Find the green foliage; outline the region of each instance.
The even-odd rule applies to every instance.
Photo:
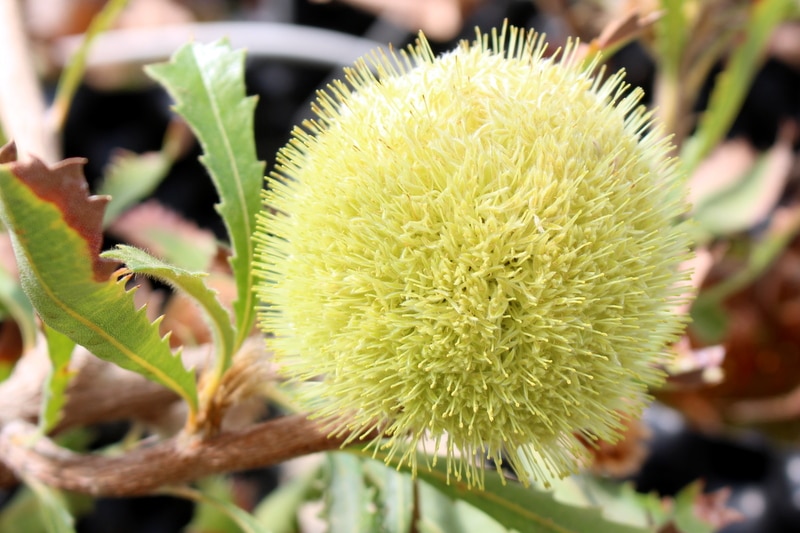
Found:
[[[694,217],[698,224],[708,231],[716,235],[735,233],[749,228],[760,220],[754,220],[753,208],[753,200],[766,185],[768,180],[775,180],[774,176],[767,172],[769,154],[762,154],[751,168],[745,170],[742,176],[729,186],[707,198],[697,205]]]
[[[484,512],[506,528],[516,530],[521,533],[572,532],[579,533],[589,531],[596,533],[643,533],[652,530],[624,524],[608,519],[598,507],[569,505],[556,500],[550,492],[532,487],[525,488],[516,483],[503,481],[497,475],[486,476],[484,491],[468,489],[465,482],[451,480],[448,484],[446,468],[441,460],[432,470],[420,469],[419,477],[444,494],[454,499],[465,502]]]
[[[150,276],[168,284],[184,292],[196,300],[205,312],[215,340],[215,355],[220,375],[229,367],[233,353],[234,333],[228,313],[219,302],[214,291],[205,285],[203,281],[207,274],[188,271],[165,263],[141,250],[130,246],[120,245],[116,249],[104,252],[101,256],[105,258],[112,259],[125,263],[127,269],[135,273]]]
[[[326,493],[326,514],[330,533],[368,533],[376,530],[377,523],[376,508],[374,502],[375,488],[367,484],[361,468],[363,462],[357,456],[339,453],[328,454],[328,489]]]
[[[658,53],[656,57],[660,63],[665,75],[671,78],[678,76],[681,58],[685,47],[687,36],[687,23],[683,8],[684,0],[661,0],[661,6],[663,10],[663,14],[656,25]]]
[[[44,330],[46,335],[48,352],[52,367],[45,384],[39,422],[40,429],[43,434],[48,432],[56,426],[62,417],[62,410],[66,402],[66,391],[72,376],[69,367],[72,353],[75,347],[75,342],[66,336],[49,327],[45,326]]]
[[[417,473],[418,478],[446,497],[475,508],[504,528],[524,533],[574,532],[579,533],[590,531],[594,533],[652,533],[652,528],[633,525],[614,520],[604,515],[601,509],[588,503],[574,504],[561,502],[555,498],[551,492],[533,487],[524,487],[517,482],[507,481],[496,475],[487,475],[484,484],[484,490],[469,488],[466,482],[453,479],[452,474],[448,475],[446,461],[440,460],[429,469],[421,466]],[[460,513],[437,504],[426,507],[434,514],[427,517],[432,532],[439,527],[444,531],[473,531],[468,524],[462,523]],[[359,520],[363,523],[369,516],[364,509],[370,509],[363,501],[377,501],[375,494],[358,489],[362,496],[351,495],[347,497],[349,505],[338,510],[342,515],[330,514],[329,518],[345,521],[350,525]],[[357,486],[367,486],[362,477],[363,463],[350,460],[337,463],[340,477],[346,477]],[[371,453],[365,450],[349,449],[355,454],[383,461],[385,452]],[[400,467],[401,472],[390,470],[394,475],[407,475],[407,467]],[[337,487],[331,484],[328,492],[338,494]],[[424,503],[419,509],[423,513],[421,520],[426,520]],[[425,464],[426,458],[420,455],[418,462]],[[429,500],[426,496],[419,499],[423,502]]]
[[[175,109],[189,124],[199,139],[204,151],[201,160],[208,169],[221,200],[217,208],[225,223],[232,246],[231,264],[236,282],[238,298],[234,305],[237,338],[234,347],[239,346],[249,334],[255,319],[255,297],[252,290],[252,266],[254,244],[251,237],[254,230],[256,213],[261,209],[260,195],[263,179],[263,164],[257,160],[253,132],[253,112],[257,101],[253,98],[246,98],[243,75],[244,53],[240,51],[231,51],[226,42],[208,44],[189,44],[177,51],[169,63],[148,66],[147,72],[168,90],[176,102]]]
[[[159,336],[157,323],[150,323],[142,309],[135,309],[131,292],[126,290],[123,283],[110,279],[114,265],[97,258],[101,240],[102,200],[86,197],[85,184],[79,162],[72,161],[51,169],[35,161],[29,164],[13,163],[0,166],[0,217],[10,233],[21,276],[23,289],[44,322],[101,358],[141,374],[166,386],[185,399],[194,412],[197,404],[194,374],[184,368],[179,357],[172,354],[166,340]]]
[[[200,508],[199,513],[193,523],[197,527],[214,527],[213,531],[218,531],[222,533],[271,533],[270,529],[259,523],[251,514],[244,511],[233,502],[231,492],[225,489],[224,484],[212,479],[202,483],[204,490],[196,490],[186,487],[171,487],[163,489],[161,493],[191,500],[199,504]]]
[[[139,155],[128,152],[124,152],[117,155],[111,164],[107,174],[99,189],[97,194],[108,195],[111,199],[106,209],[103,222],[105,228],[122,213],[136,202],[150,194],[167,174],[173,162],[172,158],[162,152],[153,152]]]
[[[364,462],[364,469],[366,477],[372,485],[376,487],[377,492],[376,497],[379,513],[378,520],[381,530],[386,533],[404,533],[410,531],[412,521],[414,505],[414,484],[409,475],[402,475],[379,462],[370,460]]]
[[[28,487],[32,489],[37,499],[42,522],[47,533],[75,533],[74,524],[74,519],[67,505],[61,492],[46,485],[32,478],[29,478],[24,480]]]
[[[426,483],[421,481],[416,484],[419,496],[419,508],[420,518],[416,524],[421,533],[504,533],[508,530],[486,514],[474,507],[462,501],[454,500]]]
[[[173,121],[168,128],[160,151],[137,154],[122,149],[113,155],[97,192],[100,195],[108,195],[110,199],[106,207],[103,222],[104,229],[127,209],[151,194],[166,176],[175,161],[182,155],[188,145],[186,137],[190,135],[187,128],[182,122]],[[183,246],[179,250],[185,254],[189,247]],[[206,261],[200,268],[205,267]]]
[[[695,134],[687,141],[681,154],[683,166],[690,173],[721,139],[725,136],[737,115],[763,59],[763,53],[775,28],[779,23],[788,19],[796,0],[764,0],[751,3],[748,22],[743,40],[735,49],[728,61],[725,70],[718,76],[711,94],[708,107],[703,114]],[[673,3],[682,3],[669,0]]]
[[[4,506],[0,515],[0,533],[52,533],[59,530],[48,527],[49,513],[45,511],[40,496],[30,487],[21,487]],[[60,512],[56,511],[54,527],[60,527],[65,528],[70,525],[69,519]],[[73,531],[70,529],[61,529],[66,532]],[[60,495],[53,498],[59,499]]]
[[[298,523],[297,514],[301,505],[308,499],[313,491],[313,486],[320,478],[320,469],[313,469],[311,472],[283,483],[259,503],[253,513],[259,523],[270,526],[272,533],[295,533],[298,529]]]
[[[65,119],[74,96],[82,80],[85,70],[88,54],[94,39],[104,31],[111,27],[127,4],[129,0],[109,0],[102,9],[93,19],[85,34],[83,41],[79,49],[71,58],[60,78],[51,110],[54,124],[59,130]]]

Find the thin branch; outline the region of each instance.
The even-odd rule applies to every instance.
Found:
[[[75,373],[67,393],[68,398],[63,417],[55,432],[73,427],[108,421],[132,418],[149,421],[164,413],[168,405],[178,401],[176,395],[159,384],[149,381],[140,375],[123,369],[97,358],[84,348],[77,346],[73,354],[69,367]],[[35,422],[38,417],[42,398],[42,387],[51,366],[45,342],[40,338],[33,349],[25,353],[8,379],[0,384],[0,425],[19,419]],[[189,367],[201,366],[208,357],[208,348],[188,349],[183,352],[184,363]]]
[[[0,69],[0,119],[5,135],[17,143],[20,159],[24,160],[33,155],[49,163],[57,162],[59,153],[55,136],[48,128],[45,118],[45,102],[43,92],[39,84],[30,47],[25,30],[18,0],[0,0]]]
[[[305,415],[291,415],[255,425],[243,431],[224,433],[209,439],[188,439],[181,436],[136,448],[120,456],[82,455],[61,448],[47,438],[35,439],[37,428],[25,421],[13,421],[0,430],[0,460],[20,477],[31,477],[51,487],[97,496],[115,497],[151,494],[163,486],[189,482],[213,474],[232,472],[271,465],[296,457],[316,452],[334,450],[343,444],[348,435],[328,438],[325,422],[309,421]]]

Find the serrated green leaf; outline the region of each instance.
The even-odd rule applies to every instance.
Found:
[[[59,423],[63,414],[63,408],[66,402],[66,391],[73,374],[69,369],[69,364],[76,343],[66,336],[45,325],[44,331],[47,340],[49,357],[52,366],[44,385],[43,397],[39,420],[39,429],[42,434],[47,433]]]
[[[165,385],[186,400],[193,417],[197,410],[197,398],[194,374],[184,368],[180,357],[173,355],[166,340],[160,337],[157,324],[150,323],[142,309],[135,310],[132,293],[110,277],[115,266],[97,256],[102,240],[100,225],[102,218],[103,198],[87,197],[81,161],[71,160],[50,169],[38,161],[0,165],[0,217],[9,229],[24,291],[44,322],[99,357]]]
[[[329,527],[327,533],[370,533],[374,531],[374,524],[376,517],[373,500],[373,493],[365,482],[361,459],[355,456],[342,453],[330,453],[327,455],[329,472],[329,483],[326,495],[326,513]]]
[[[176,102],[175,109],[189,124],[202,145],[204,152],[201,160],[208,169],[220,197],[217,208],[225,223],[233,251],[231,263],[237,287],[237,299],[234,303],[237,336],[235,347],[239,347],[249,333],[255,318],[255,296],[252,290],[252,266],[254,245],[251,237],[255,228],[255,217],[260,208],[260,192],[262,187],[264,166],[257,158],[255,149],[253,119],[256,99],[245,96],[244,75],[244,52],[232,51],[226,42],[221,41],[207,45],[195,43],[184,46],[176,52],[170,62],[147,67],[146,72],[164,86]]]
[[[701,118],[696,132],[684,145],[681,154],[681,162],[689,175],[710,151],[727,133],[740,110],[752,82],[763,60],[764,52],[775,27],[790,16],[795,0],[764,0],[750,3],[748,22],[743,38],[731,55],[723,72],[717,76],[710,98],[708,106]]]
[[[414,483],[409,475],[395,470],[378,461],[366,460],[364,464],[364,471],[371,484],[377,488],[376,501],[380,511],[379,521],[381,526],[381,531],[385,533],[408,533],[411,529],[414,502],[413,487]]]
[[[526,488],[515,482],[505,481],[498,475],[486,475],[484,482],[484,490],[470,489],[465,482],[452,479],[452,475],[448,477],[446,461],[440,460],[430,470],[424,467],[418,468],[417,477],[453,499],[462,501],[482,511],[506,528],[516,530],[522,533],[583,533],[587,531],[594,533],[652,533],[652,529],[638,527],[613,521],[604,516],[601,509],[596,507],[571,505],[557,501],[552,493],[533,487]],[[384,461],[386,452],[382,451],[373,452],[363,449],[349,449],[350,452]],[[421,453],[417,462],[423,466],[430,461]],[[404,465],[400,470],[408,470]]]
[[[203,273],[191,272],[168,264],[148,254],[144,251],[127,245],[120,245],[114,249],[102,253],[101,257],[122,262],[132,272],[153,277],[191,296],[204,310],[211,328],[215,341],[215,375],[221,376],[231,363],[233,352],[234,334],[229,314],[219,302],[215,291],[207,287],[203,281],[207,275]]]
[[[319,469],[315,469],[310,472],[283,483],[260,502],[253,512],[258,522],[269,527],[272,533],[294,533],[298,531],[298,521],[297,516],[299,508],[307,499],[313,484],[319,477]]]
[[[24,481],[33,491],[40,505],[39,507],[43,524],[48,533],[75,533],[74,524],[74,519],[67,507],[62,495],[59,491],[41,483],[33,478],[28,478]]]

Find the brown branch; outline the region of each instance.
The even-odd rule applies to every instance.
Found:
[[[302,455],[339,448],[347,436],[329,438],[324,423],[309,420],[303,415],[291,415],[255,425],[243,431],[224,433],[212,438],[194,440],[179,436],[150,445],[143,445],[119,456],[83,455],[61,448],[45,437],[35,440],[36,427],[24,421],[11,421],[0,432],[0,460],[19,477],[31,477],[51,487],[97,496],[113,497],[143,495],[152,493],[162,486],[184,483],[213,474],[232,472],[271,465]]]
[[[164,412],[170,404],[179,401],[177,395],[157,383],[149,381],[140,375],[120,368],[97,358],[79,345],[73,353],[69,368],[75,373],[67,392],[68,398],[63,417],[55,431],[83,425],[129,418],[148,420]],[[19,419],[31,422],[36,421],[39,415],[43,385],[51,366],[45,342],[41,337],[34,348],[26,353],[17,364],[11,376],[0,385],[0,425]],[[208,355],[208,349],[184,350],[184,361],[188,367],[199,366]]]

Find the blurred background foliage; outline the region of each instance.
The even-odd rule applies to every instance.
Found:
[[[21,3],[37,71],[53,104],[50,117],[59,133],[54,155],[88,157],[85,171],[93,190],[131,198],[107,219],[107,246],[128,241],[199,268],[213,264],[214,240],[225,233],[215,209],[216,191],[197,160],[199,149],[182,124],[174,121],[165,92],[142,74],[141,64],[164,59],[192,35],[204,41],[228,34],[234,47],[248,48],[247,91],[259,96],[255,131],[259,157],[269,164],[294,124],[309,116],[308,105],[316,89],[338,76],[341,68],[376,45],[407,45],[421,28],[439,52],[503,21],[544,32],[554,48],[577,36],[590,54],[601,50],[611,70],[625,68],[628,82],[644,88],[650,105],[672,136],[689,178],[698,241],[694,283],[699,290],[686,338],[676,346],[669,382],[643,420],[628,420],[628,439],[597,450],[592,475],[570,480],[556,490],[563,499],[599,498],[599,503],[630,502],[651,491],[676,500],[653,500],[664,508],[692,508],[708,524],[727,533],[800,531],[800,179],[798,129],[800,118],[800,5],[794,0],[346,0],[130,0],[86,55],[86,75],[56,88],[86,32],[106,3],[102,0],[26,0]],[[326,462],[310,459],[274,468],[206,480],[197,489],[208,498],[162,496],[129,500],[67,498],[80,532],[233,532],[243,530],[228,507],[244,508],[277,531],[326,531],[320,515],[349,502],[322,494],[325,483],[335,483],[379,506],[380,474],[359,459],[329,457]],[[14,292],[12,253],[0,251],[5,314],[0,330],[0,372],[8,375],[34,333],[18,317],[27,303]],[[426,488],[417,497],[424,501],[416,531],[504,531],[473,508],[443,500],[431,507],[441,494]],[[184,301],[156,285],[149,296],[161,302],[175,343],[203,343],[209,339]],[[0,532],[44,530],[28,488],[1,492]],[[118,444],[132,429],[126,422],[88,428],[60,437],[80,450]],[[165,228],[191,245],[176,249],[163,236]],[[660,531],[700,531],[677,519]],[[388,530],[374,522],[364,530]],[[609,479],[631,481],[608,486]]]

